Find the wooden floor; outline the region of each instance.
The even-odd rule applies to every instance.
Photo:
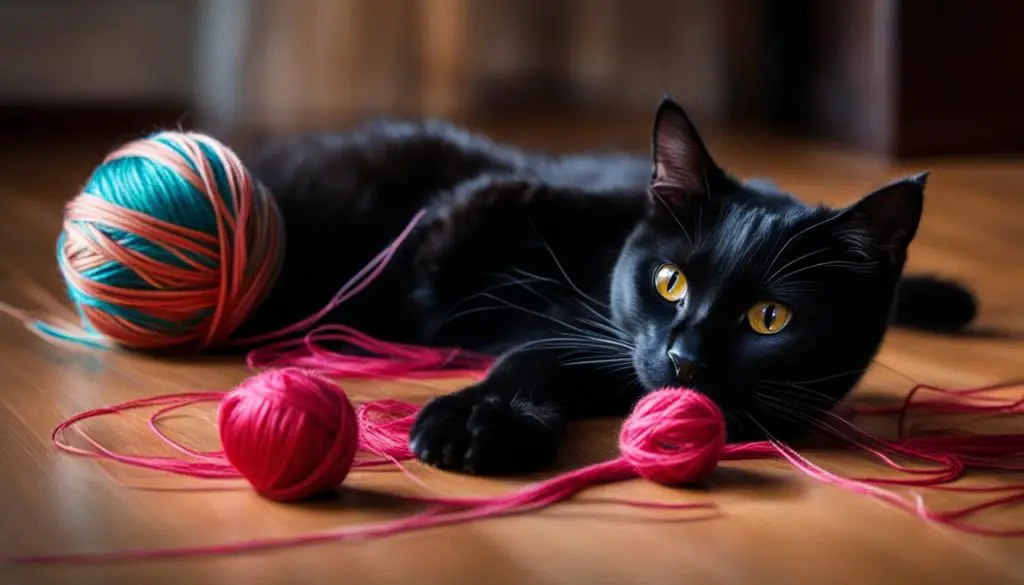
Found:
[[[634,481],[596,490],[590,494],[715,502],[724,514],[713,520],[681,522],[679,513],[639,511],[600,505],[567,504],[539,513],[369,542],[324,545],[237,557],[76,568],[0,566],[0,583],[189,583],[229,583],[487,585],[718,583],[755,584],[1024,583],[1024,540],[964,536],[942,529],[870,500],[811,482],[774,462],[724,465],[707,492],[681,492]],[[33,336],[14,321],[0,320],[0,554],[107,550],[128,547],[221,543],[259,536],[284,535],[399,516],[410,511],[377,493],[420,490],[398,473],[354,473],[339,502],[300,506],[267,503],[235,483],[213,492],[207,483],[141,472],[60,454],[49,444],[52,427],[69,414],[108,403],[184,389],[226,389],[247,375],[241,364],[202,360],[187,362],[55,347]],[[982,304],[978,337],[951,338],[901,331],[890,333],[878,362],[856,394],[901,395],[911,383],[888,367],[919,381],[956,386],[1024,378],[1024,286],[1021,253],[1024,248],[1024,160],[938,160],[897,169],[872,158],[817,145],[719,135],[708,140],[719,161],[741,175],[768,175],[808,200],[846,203],[884,180],[925,168],[933,168],[922,229],[911,253],[910,267],[966,280],[980,293]],[[4,219],[0,237],[0,301],[69,317],[53,258],[62,202],[73,194],[108,145],[45,144],[0,150],[0,198]],[[497,134],[535,146],[645,148],[649,129],[643,123],[598,129],[517,127]],[[576,428],[564,459],[567,466],[612,455],[616,421],[604,421]],[[416,472],[436,493],[466,495],[511,489],[512,483],[462,477],[413,466]],[[113,447],[148,446],[138,417],[109,418],[88,428]],[[435,391],[422,386],[349,385],[352,398],[392,396],[420,399]],[[215,436],[209,411],[198,411],[186,428],[212,446]],[[814,452],[816,461],[866,473],[868,467],[836,453]],[[1001,526],[1024,526],[1024,507],[987,520]]]

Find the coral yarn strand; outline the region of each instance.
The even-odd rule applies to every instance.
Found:
[[[236,340],[234,344],[243,345],[253,345],[305,330],[314,325],[341,304],[357,294],[372,282],[384,269],[402,244],[425,214],[425,210],[420,210],[413,217],[390,245],[381,252],[358,273],[347,282],[323,308],[303,319],[293,324],[271,332]]]
[[[269,261],[257,265],[256,272],[249,285],[243,292],[237,304],[243,309],[228,313],[229,322],[225,329],[232,332],[236,331],[242,324],[248,316],[250,307],[254,307],[260,302],[262,291],[270,290],[278,274],[278,267]],[[267,223],[269,217],[279,212],[272,202],[272,196],[257,184],[254,188],[259,190],[263,194],[259,199],[260,207],[255,210],[253,214],[254,225],[252,232],[258,234],[271,233],[273,237],[254,237],[255,245],[252,252],[255,257],[270,258],[273,254],[284,255],[286,245],[281,242],[277,230],[269,230]]]
[[[244,277],[237,268],[237,256],[244,255],[245,246],[239,246],[233,241],[224,236],[225,230],[229,230],[233,235],[237,236],[236,224],[232,221],[230,210],[226,209],[213,171],[205,157],[199,149],[176,137],[170,138],[191,154],[199,169],[199,178],[206,188],[200,191],[210,194],[208,198],[215,211],[218,230],[221,235],[219,239],[222,277],[219,282],[216,306],[217,310],[213,313],[207,335],[200,345],[201,350],[219,341],[223,334],[220,325],[226,313],[235,311],[235,307],[229,305],[229,299],[233,298],[230,293],[236,282]],[[228,170],[235,161],[223,161],[230,163],[222,167]],[[178,159],[179,164],[185,162]]]
[[[65,212],[65,220],[88,223],[114,224],[122,222],[146,232],[150,238],[170,252],[174,252],[175,247],[213,259],[213,251],[211,247],[217,244],[216,238],[204,233],[191,230],[150,216],[134,210],[116,206],[90,193],[83,193],[78,197],[69,202]],[[181,255],[183,261],[188,256]]]

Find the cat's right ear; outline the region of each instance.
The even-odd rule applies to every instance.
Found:
[[[709,196],[709,176],[717,168],[696,129],[681,106],[669,97],[664,96],[658,108],[654,121],[652,152],[653,171],[650,187],[654,194],[669,202],[679,204],[691,197]]]
[[[902,256],[916,235],[922,215],[925,186],[929,173],[920,173],[888,184],[877,189],[846,209],[843,214],[847,219],[845,226],[857,226],[857,231],[861,236],[853,239],[860,242],[862,250],[865,244],[871,249],[886,253],[894,257]]]

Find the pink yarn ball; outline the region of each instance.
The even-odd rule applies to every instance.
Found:
[[[351,470],[358,445],[358,430],[354,408],[339,386],[330,380],[302,370],[290,368],[263,372],[245,380],[225,396],[218,409],[218,426],[224,454],[228,460],[252,485],[257,492],[270,499],[281,501],[299,500],[328,490],[340,484]]]
[[[720,460],[725,446],[725,422],[722,413],[710,398],[693,390],[682,388],[664,388],[649,394],[639,401],[621,428],[619,440],[621,453],[641,477],[663,485],[676,485],[703,480],[712,472]]]

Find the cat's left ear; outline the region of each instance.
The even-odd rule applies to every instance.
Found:
[[[707,196],[711,177],[717,168],[696,129],[681,106],[666,95],[662,100],[658,108],[655,118],[652,149],[653,174],[650,187],[657,195],[673,203],[681,203],[687,198],[697,196]]]
[[[890,183],[876,190],[848,208],[844,214],[857,220],[866,227],[873,244],[895,254],[903,254],[917,233],[923,209],[924,190],[929,173],[925,172]]]

